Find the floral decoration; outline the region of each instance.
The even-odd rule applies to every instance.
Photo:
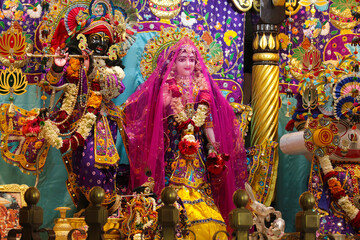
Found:
[[[226,161],[228,161],[229,157],[229,155],[227,154],[218,154],[214,152],[211,152],[207,157],[206,165],[208,172],[209,172],[214,175],[220,175],[226,168]]]
[[[226,44],[226,45],[231,46],[233,42],[233,40],[235,40],[237,36],[237,33],[235,31],[231,30],[230,30],[226,32],[225,32],[224,36],[224,40]]]
[[[38,2],[33,5],[35,6],[28,6],[27,9],[27,15],[28,13],[31,18],[40,18],[42,13],[42,8],[39,2]]]
[[[178,145],[180,153],[185,156],[190,156],[196,154],[199,148],[199,142],[194,139],[196,138],[192,135],[185,135],[181,140]]]
[[[184,12],[182,12],[181,15],[181,21],[183,25],[187,27],[191,27],[197,22],[196,18],[195,18],[191,16],[190,16]]]
[[[222,24],[219,22],[218,21],[214,27],[216,30],[222,30]]]
[[[285,33],[280,33],[278,36],[279,41],[281,45],[281,48],[285,50],[286,48],[287,50],[287,47],[290,41],[289,42],[289,38],[288,35],[284,34]]]
[[[332,198],[339,204],[349,218],[353,227],[358,228],[360,227],[360,211],[349,199],[336,176],[337,176],[337,172],[335,172],[333,168],[328,154],[322,157],[319,157],[319,161],[324,175],[324,180],[326,180],[328,184],[331,194]]]

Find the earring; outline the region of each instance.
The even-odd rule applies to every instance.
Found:
[[[112,61],[117,59],[118,58],[118,54],[117,54],[120,50],[119,46],[115,44],[111,45],[108,51],[108,55],[110,60],[112,60]]]
[[[76,38],[76,39],[80,41],[79,42],[78,47],[81,49],[79,50],[86,51],[88,47],[87,40],[84,34],[80,33],[82,34],[78,34]]]

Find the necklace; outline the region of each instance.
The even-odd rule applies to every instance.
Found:
[[[187,76],[180,75],[176,76],[177,85],[178,84],[183,87],[187,87],[186,88],[190,85],[192,78],[191,76]]]

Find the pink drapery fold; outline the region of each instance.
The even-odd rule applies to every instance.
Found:
[[[163,96],[165,83],[178,55],[181,48],[190,47],[195,50],[196,57],[206,81],[208,93],[198,94],[206,96],[204,100],[209,104],[216,142],[219,143],[218,149],[218,153],[227,153],[230,157],[226,164],[227,168],[220,178],[210,180],[210,184],[221,179],[221,185],[212,185],[213,197],[223,216],[226,220],[230,211],[235,208],[232,199],[233,194],[236,189],[244,187],[244,184],[247,179],[246,158],[244,145],[239,128],[238,122],[232,108],[228,102],[224,97],[209,73],[200,53],[192,41],[187,38],[182,38],[179,42],[168,50],[158,62],[158,66],[148,80],[138,87],[135,93],[129,97],[123,106],[123,116],[125,136],[125,141],[130,163],[131,173],[131,187],[139,186],[147,181],[146,171],[150,170],[156,182],[154,191],[159,194],[165,185],[165,161],[164,156],[167,146],[164,146],[167,123],[166,118],[175,113],[165,105]]]

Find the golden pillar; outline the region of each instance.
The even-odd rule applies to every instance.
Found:
[[[252,146],[264,144],[267,140],[278,142],[278,122],[279,100],[279,68],[278,64],[279,58],[279,47],[280,45],[277,37],[278,33],[278,28],[277,24],[270,24],[262,23],[257,25],[253,43],[254,54],[253,57],[254,64],[252,74],[252,100],[253,116],[251,126],[251,144]],[[268,194],[264,204],[269,205],[273,198],[277,176],[278,158],[278,148],[275,146],[273,166],[271,181]]]

